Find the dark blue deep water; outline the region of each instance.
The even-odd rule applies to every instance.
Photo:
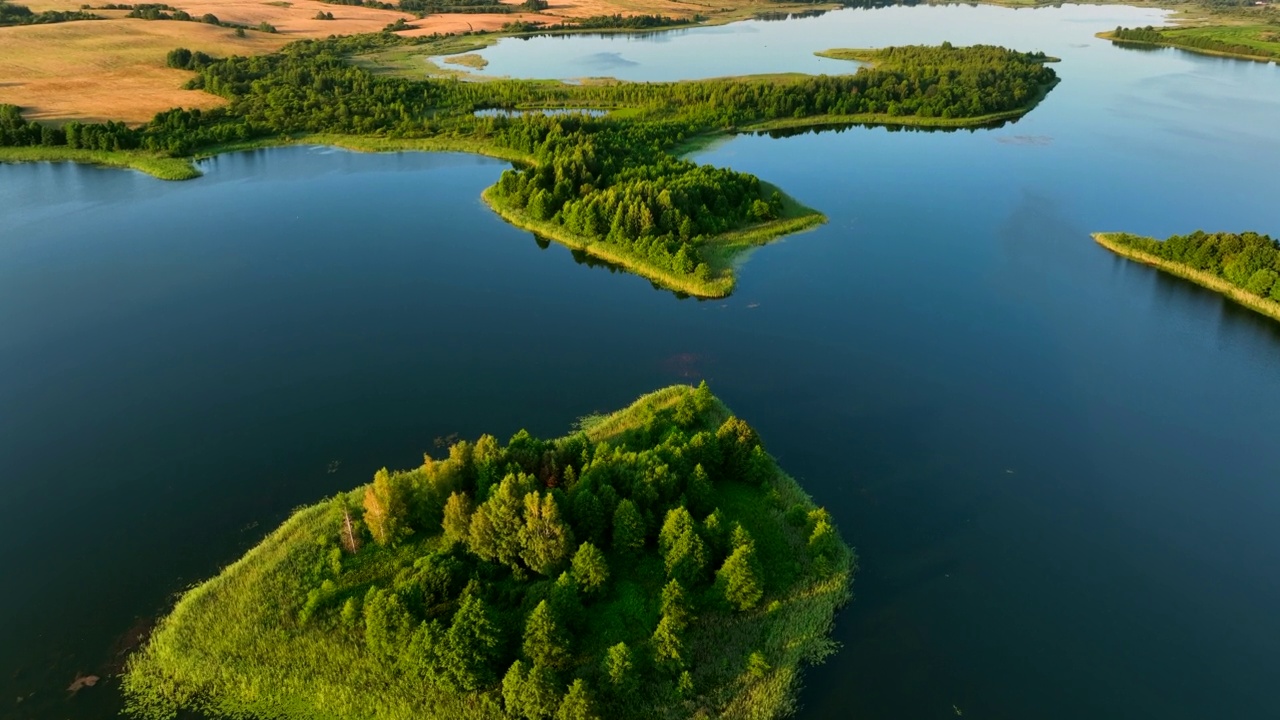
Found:
[[[741,269],[739,290],[725,302],[680,299],[636,277],[586,265],[495,218],[478,198],[505,165],[466,155],[367,155],[300,147],[216,158],[200,180],[171,184],[133,173],[64,165],[0,166],[0,590],[0,717],[45,720],[109,717],[118,702],[112,680],[72,696],[63,690],[78,673],[110,674],[139,626],[165,609],[173,594],[230,562],[297,506],[366,481],[379,466],[410,466],[446,434],[562,434],[579,415],[615,408],[658,386],[701,379],[761,431],[768,447],[834,516],[863,559],[854,601],[837,620],[843,651],[807,676],[801,718],[1051,720],[1280,718],[1280,443],[1280,326],[1188,284],[1113,257],[1090,241],[1090,231],[1121,229],[1160,236],[1202,228],[1280,233],[1280,67],[1165,51],[1120,50],[1092,36],[1101,29],[1160,21],[1158,13],[1113,7],[1018,10],[953,7],[841,12],[799,22],[750,24],[653,38],[554,40],[557,57],[595,56],[606,43],[652,76],[725,74],[681,45],[702,32],[786,43],[774,71],[816,49],[909,42],[995,42],[1060,56],[1061,85],[1028,118],[995,130],[931,133],[859,128],[784,138],[738,137],[699,154],[697,160],[755,173],[830,216],[830,224],[755,252]]]

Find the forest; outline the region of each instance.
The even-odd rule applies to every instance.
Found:
[[[0,145],[60,147],[105,151],[140,150],[182,157],[236,145],[317,133],[395,139],[462,139],[527,159],[486,193],[486,198],[507,219],[626,266],[668,287],[700,296],[726,296],[732,288],[732,254],[738,249],[821,221],[820,214],[793,203],[749,174],[703,166],[679,158],[680,149],[696,138],[769,126],[857,121],[889,124],[964,125],[1026,113],[1057,80],[1042,56],[993,47],[918,46],[858,52],[875,63],[852,74],[831,76],[758,76],[682,82],[569,84],[544,81],[412,80],[375,74],[350,62],[350,55],[412,42],[382,33],[293,43],[274,55],[215,59],[179,48],[169,54],[169,64],[197,72],[188,86],[227,98],[227,107],[207,111],[176,109],[160,113],[144,126],[69,123],[59,128],[26,121],[16,107],[0,105]],[[579,108],[612,111],[605,116],[524,114],[516,117],[475,117],[475,110],[496,109]]]
[[[1237,233],[1197,231],[1187,235],[1175,235],[1163,241],[1124,233],[1107,234],[1107,239],[1120,246],[1132,248],[1155,257],[1222,280],[1252,296],[1280,302],[1280,242],[1266,235],[1251,232]]]
[[[235,717],[391,719],[408,718],[490,718],[575,720],[710,716],[772,718],[792,710],[799,669],[834,650],[827,637],[834,612],[846,599],[855,560],[830,519],[767,455],[755,430],[728,411],[704,384],[658,390],[614,415],[583,418],[574,434],[544,441],[522,430],[503,445],[490,435],[453,444],[445,456],[404,472],[377,471],[370,485],[302,510],[221,575],[189,591],[130,662],[123,682],[132,715],[166,719],[182,708]]]

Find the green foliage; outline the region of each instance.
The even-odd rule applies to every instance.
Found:
[[[726,560],[717,574],[716,583],[725,601],[737,610],[744,611],[755,607],[763,596],[763,592],[754,544],[740,544]]]
[[[603,669],[605,678],[613,694],[617,697],[625,697],[635,691],[638,681],[638,676],[632,651],[625,642],[621,642],[607,649],[603,662]]]
[[[548,493],[540,497],[535,492],[525,496],[525,523],[518,535],[521,548],[521,557],[532,570],[546,576],[555,575],[568,559],[574,544],[573,530],[562,519],[554,494]]]
[[[579,547],[572,560],[573,575],[581,589],[590,594],[599,593],[604,590],[609,577],[609,570],[607,560],[602,552],[593,544],[589,542],[583,542]]]
[[[366,490],[364,497],[364,520],[374,539],[379,545],[394,545],[413,532],[409,524],[409,496],[411,491],[407,475],[400,473],[393,475],[384,467],[375,474],[373,483]]]
[[[624,499],[618,505],[613,518],[613,538],[612,547],[614,551],[622,555],[635,555],[642,551],[645,544],[646,532],[644,520],[633,502],[629,499]]]
[[[538,604],[525,623],[522,648],[524,656],[534,664],[556,669],[564,668],[568,663],[570,656],[569,637],[556,619],[548,602],[544,600]]]
[[[567,693],[563,699],[555,716],[555,720],[600,720],[599,716],[596,711],[595,702],[585,680],[580,678],[574,680],[570,685]]]
[[[445,505],[442,525],[445,539],[452,543],[466,543],[471,536],[470,528],[473,511],[470,497],[464,493],[454,491]]]
[[[221,575],[189,592],[131,661],[124,683],[131,711],[147,720],[166,719],[187,708],[212,716],[352,720],[469,720],[731,716],[743,701],[768,718],[788,706],[797,667],[831,652],[825,634],[835,607],[846,598],[850,553],[838,551],[829,567],[821,568],[800,550],[827,516],[813,514],[802,527],[785,522],[781,506],[814,507],[791,480],[777,471],[764,488],[709,470],[713,512],[701,523],[684,506],[692,437],[712,438],[729,413],[708,393],[673,387],[642,399],[625,412],[605,417],[578,436],[549,443],[521,433],[505,448],[490,440],[454,444],[447,458],[408,471],[379,473],[369,488],[380,506],[404,506],[400,541],[341,550],[346,506],[361,490],[302,511]],[[746,564],[776,609],[743,615],[726,611],[717,595],[668,576],[668,561],[701,542],[711,568],[728,548],[756,553]],[[547,576],[529,566],[543,564],[528,552],[532,527],[540,538],[586,535],[573,518],[556,518],[570,477],[569,498],[590,491],[604,516],[618,515],[619,542],[608,550],[588,541],[575,548],[571,571]],[[744,681],[743,668],[753,651],[763,652],[779,670]],[[646,543],[650,526],[664,518],[657,543]],[[469,524],[461,520],[483,492]],[[591,593],[584,608],[579,589]]]
[[[1125,234],[1116,234],[1108,237],[1120,246],[1128,246],[1165,260],[1216,276],[1250,293],[1263,297],[1270,292],[1275,283],[1275,276],[1280,273],[1280,242],[1268,236],[1252,232],[1236,233],[1209,233],[1197,231],[1188,235],[1176,235],[1162,241]],[[1270,278],[1271,286],[1265,283]]]

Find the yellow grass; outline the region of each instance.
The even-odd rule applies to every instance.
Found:
[[[1280,303],[1249,293],[1219,277],[1178,263],[1172,262],[1129,246],[1114,242],[1110,237],[1120,233],[1093,233],[1092,237],[1098,244],[1111,251],[1128,259],[1142,263],[1187,280],[1218,293],[1241,305],[1273,319],[1280,320]]]

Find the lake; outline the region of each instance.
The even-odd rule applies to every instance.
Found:
[[[137,633],[183,589],[235,559],[298,506],[367,481],[380,466],[411,467],[445,435],[562,434],[579,415],[616,408],[661,385],[703,379],[762,434],[767,447],[833,515],[862,558],[853,602],[837,619],[842,651],[805,677],[803,720],[978,717],[1011,720],[1266,718],[1280,715],[1280,576],[1280,444],[1280,325],[1096,247],[1091,230],[1124,230],[1160,236],[1197,229],[1280,231],[1275,178],[1280,156],[1280,67],[1175,52],[1118,49],[1092,35],[1115,26],[1160,23],[1159,11],[1070,6],[1059,8],[928,7],[841,11],[813,19],[750,23],[637,38],[585,36],[502,42],[482,52],[496,75],[524,65],[552,77],[603,74],[656,79],[789,70],[834,72],[808,58],[815,49],[913,42],[998,43],[1059,56],[1062,82],[1029,117],[993,130],[928,133],[859,128],[782,137],[740,136],[699,152],[696,160],[755,173],[830,216],[830,224],[753,252],[727,301],[686,300],[609,267],[575,262],[570,251],[502,223],[478,198],[507,165],[459,154],[366,154],[298,147],[223,156],[203,163],[205,178],[173,184],[126,172],[53,164],[0,167],[0,465],[7,510],[0,533],[0,716],[49,720],[108,717],[119,705],[113,680],[69,694],[76,673],[110,674]],[[632,61],[627,72],[599,72],[579,59],[607,51]]]

